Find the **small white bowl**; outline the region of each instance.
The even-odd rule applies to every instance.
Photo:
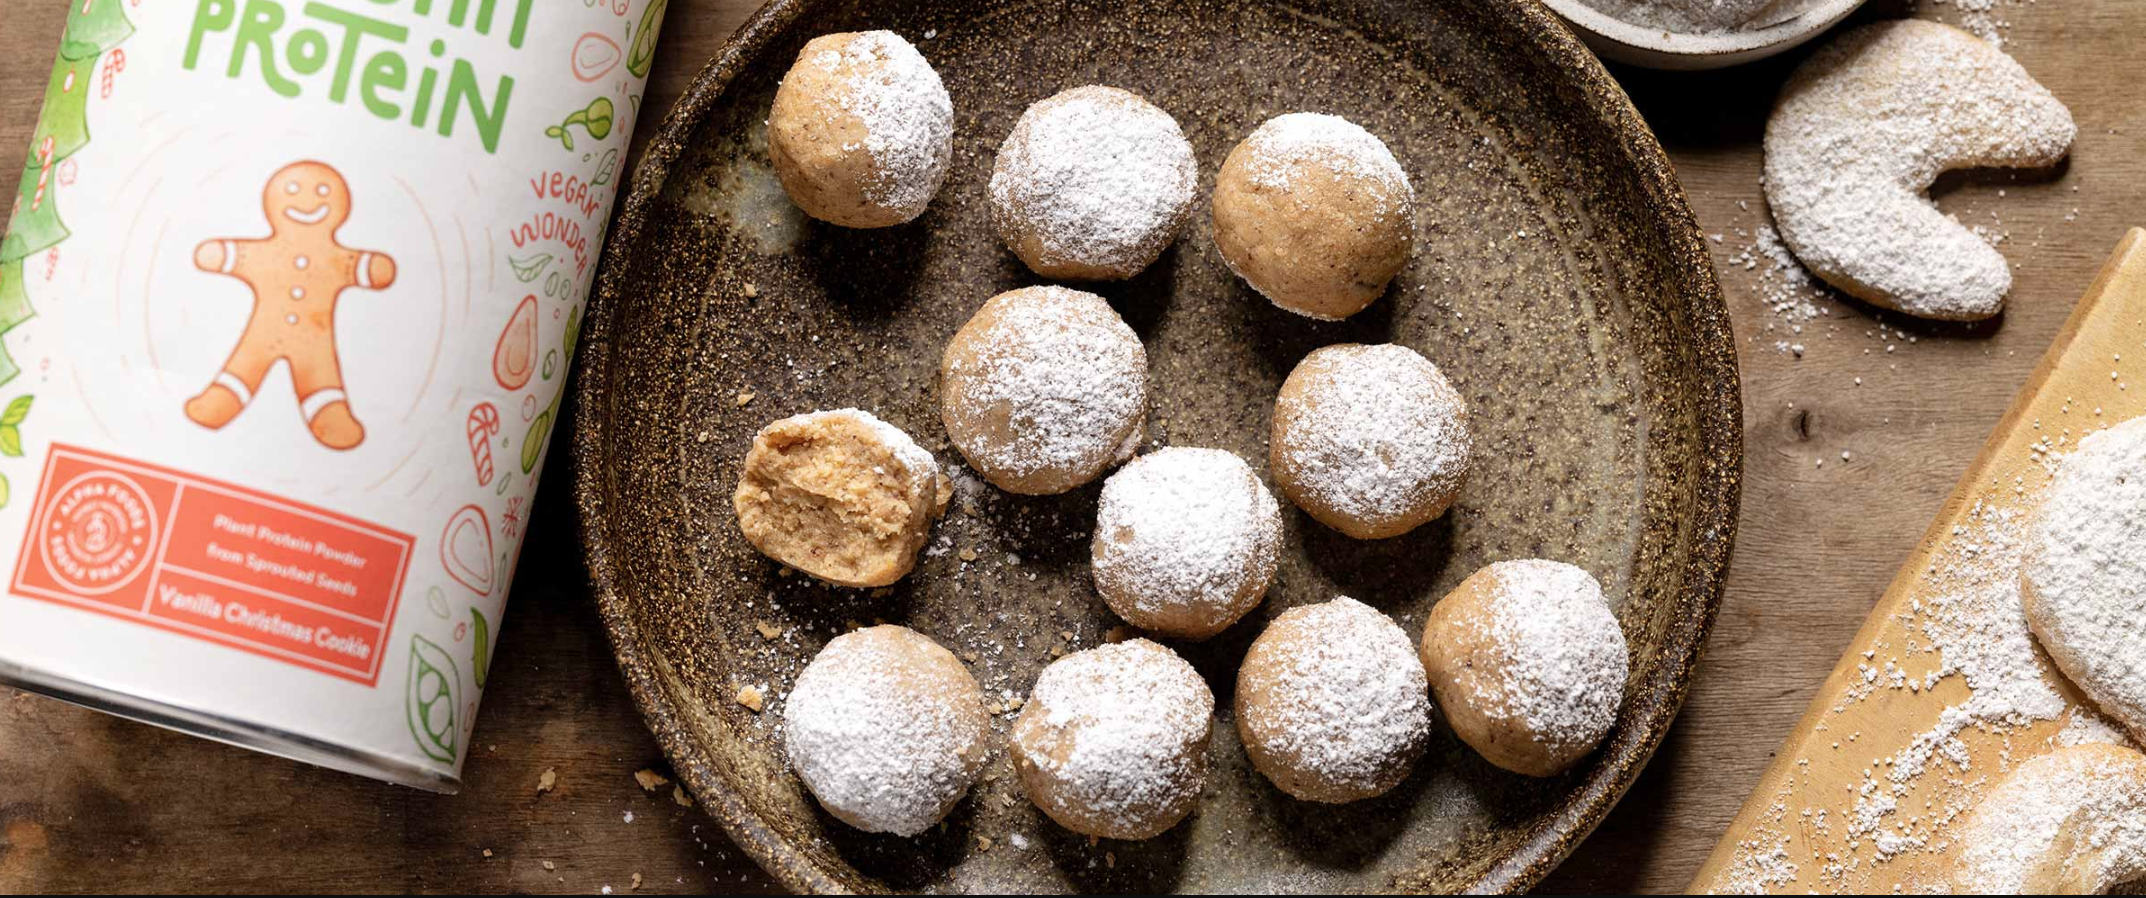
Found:
[[[1544,0],[1547,6],[1567,22],[1587,45],[1603,58],[1642,67],[1673,70],[1697,70],[1721,68],[1769,57],[1807,42],[1858,9],[1866,0],[1818,0],[1803,12],[1782,21],[1754,29],[1707,34],[1682,34],[1623,21],[1589,6],[1580,0]]]

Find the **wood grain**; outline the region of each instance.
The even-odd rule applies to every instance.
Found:
[[[1757,142],[1774,92],[1800,54],[1721,73],[1682,75],[1616,70],[1671,152],[1703,228],[1723,238],[1714,249],[1743,351],[1747,444],[1745,509],[1722,614],[1683,717],[1633,791],[1545,891],[1673,891],[1689,883],[1828,673],[2118,239],[2146,205],[2146,159],[2135,136],[2146,124],[2134,87],[2146,74],[2133,36],[2146,32],[2146,4],[2117,0],[1999,3],[2010,51],[2075,111],[2083,130],[2071,164],[2053,175],[1948,179],[1940,203],[1966,220],[2001,224],[2017,279],[2002,322],[1973,329],[1884,319],[1915,338],[1887,353],[1871,308],[1843,301],[1805,328],[1801,359],[1773,347],[1788,336],[1741,257],[1764,218]],[[770,885],[705,816],[638,789],[631,772],[663,762],[625,693],[587,598],[562,463],[548,477],[520,573],[464,794],[447,799],[321,771],[104,717],[38,698],[0,693],[0,890],[591,891],[607,884],[626,893],[639,872],[646,891],[755,891]],[[0,160],[16,158],[32,127],[63,17],[59,0],[0,0]],[[751,0],[673,0],[647,105],[666,110],[700,66],[757,5]],[[539,797],[536,779],[547,766],[559,770],[559,790]],[[0,196],[12,196],[17,168],[0,163]],[[1956,7],[1942,4],[1922,14],[1957,21]],[[1900,11],[1867,9],[1856,21]]]
[[[1875,823],[1889,833],[1911,827],[1929,845],[1881,859],[1873,838],[1850,827],[1851,808],[1860,806],[1859,789],[1874,770],[1881,777],[1907,749],[1973,693],[1959,676],[1946,678],[1930,689],[1893,688],[1871,679],[1897,662],[1907,681],[1920,681],[1937,667],[1935,653],[1908,648],[1928,641],[1921,609],[1946,600],[1957,561],[1989,544],[1988,515],[2031,515],[2050,479],[2049,452],[2070,451],[2084,435],[2146,413],[2146,391],[2127,388],[2139,370],[2139,323],[2146,320],[2146,231],[2132,230],[2097,278],[1986,445],[1845,652],[1693,883],[1694,892],[1739,892],[1763,885],[1772,893],[1926,893],[1951,881],[1951,860],[1960,847],[1944,826],[1954,809],[1965,809],[2011,768],[2045,752],[2075,712],[2092,707],[2051,667],[2043,666],[2043,680],[2066,699],[2066,714],[2001,731],[1970,729],[1957,736],[1965,748],[1964,775],[1949,760],[1931,759],[1894,800],[1899,813]],[[1795,866],[1794,879],[1778,880],[1754,861],[1776,853]]]

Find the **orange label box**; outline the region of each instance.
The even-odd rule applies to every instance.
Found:
[[[48,457],[12,582],[13,592],[118,617],[284,661],[371,686],[375,685],[415,539],[345,516],[243,487],[76,447],[55,445]]]

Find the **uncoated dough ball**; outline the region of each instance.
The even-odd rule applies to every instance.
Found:
[[[1472,443],[1465,401],[1434,364],[1415,351],[1399,345],[1336,344],[1311,352],[1289,375],[1279,393],[1272,422],[1270,466],[1278,487],[1290,500],[1316,520],[1356,539],[1376,539],[1397,536],[1441,516],[1457,498],[1470,466]]]
[[[1212,203],[1216,243],[1226,263],[1256,290],[1284,309],[1319,320],[1340,320],[1358,312],[1375,301],[1407,263],[1414,243],[1413,190],[1404,170],[1385,145],[1366,130],[1338,116],[1294,112],[1267,121],[1229,153],[1217,177]]]
[[[1091,554],[1095,586],[1115,613],[1138,628],[1174,637],[1201,641],[1225,629],[1258,604],[1275,575],[1281,532],[1280,505],[1244,460],[1225,450],[1172,447],[1137,458],[1107,479],[1101,495]]]
[[[890,31],[827,34],[809,41],[779,86],[767,123],[769,151],[777,177],[794,203],[811,217],[846,227],[875,228],[905,223],[921,215],[942,184],[950,162],[953,115],[951,101],[936,71],[910,43]]]
[[[1196,670],[1169,649],[1143,638],[1068,654],[1045,668],[1012,730],[1010,746],[1024,789],[1034,804],[1067,830],[1094,837],[1133,840],[1152,838],[1178,823],[1196,807],[1207,770],[1207,749],[1215,700]]]
[[[1493,563],[1470,576],[1435,606],[1425,626],[1420,652],[1435,697],[1456,735],[1498,768],[1543,778],[1561,773],[1594,748],[1614,724],[1628,674],[1628,643],[1596,580],[1583,569],[1558,562],[1531,559]]]
[[[1329,602],[1294,608],[1277,617],[1248,650],[1236,682],[1235,717],[1240,737],[1254,766],[1281,790],[1300,799],[1328,803],[1346,803],[1383,794],[1404,780],[1425,749],[1432,719],[1424,669],[1402,629],[1382,613],[1345,596]]]
[[[746,539],[770,558],[828,582],[851,587],[880,587],[897,581],[913,568],[916,556],[951,495],[951,485],[931,455],[899,429],[862,410],[846,409],[811,413],[778,420],[759,431],[748,454],[732,502]]]
[[[1100,296],[1063,287],[1041,286],[1008,291],[992,298],[954,335],[943,355],[940,377],[942,419],[951,438],[972,467],[991,483],[1009,492],[1031,495],[1057,494],[1089,482],[1107,468],[1130,457],[1140,441],[1147,404],[1146,354],[1138,337]]]
[[[927,637],[900,626],[884,625],[860,629],[832,639],[799,675],[784,709],[787,751],[801,779],[829,814],[861,830],[912,837],[935,824],[954,807],[982,773],[987,756],[988,719],[977,682],[954,655]]]
[[[999,238],[1038,275],[1049,278],[1083,280],[1128,279],[1147,267],[1168,247],[1192,212],[1198,176],[1195,156],[1174,118],[1137,94],[1117,88],[1092,85],[1067,90],[1034,104],[1024,112],[998,152],[990,185],[992,221]]]

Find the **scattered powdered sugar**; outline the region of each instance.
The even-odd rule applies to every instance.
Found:
[[[2077,131],[2069,111],[2014,61],[1987,43],[1949,26],[1916,19],[1871,24],[1834,40],[1797,68],[1768,121],[1764,143],[1766,196],[1783,240],[1811,271],[1853,296],[1922,317],[1970,320],[1995,316],[2012,281],[2003,255],[1974,231],[1940,211],[1923,195],[1940,173],[1960,167],[2046,167],[2064,158]]]
[[[1413,203],[1412,187],[1404,169],[1383,142],[1368,131],[1340,116],[1303,112],[1280,115],[1265,122],[1246,139],[1249,156],[1248,175],[1253,184],[1286,191],[1302,169],[1314,166],[1341,174],[1375,188],[1371,193],[1381,217],[1388,214],[1407,215]]]
[[[1967,815],[1956,833],[1961,846],[1953,888],[1976,894],[2097,894],[2146,876],[2146,757],[2130,749],[2104,745],[2064,747],[2024,762]]]
[[[834,637],[797,678],[787,700],[784,716],[788,753],[801,778],[828,811],[867,831],[913,836],[935,824],[971,786],[980,771],[987,725],[977,688],[957,659],[927,638],[901,627],[877,626]],[[946,688],[965,681],[966,689]]]
[[[1198,176],[1196,157],[1174,118],[1133,93],[1116,88],[1090,85],[1064,91],[1028,107],[1000,149],[990,182],[993,215],[1001,233],[1033,233],[1040,244],[1043,260],[1050,264],[1080,264],[1135,272],[1154,260],[1192,213]]]
[[[1584,570],[1569,564],[1537,559],[1498,562],[1489,568],[1497,583],[1489,593],[1488,618],[1478,622],[1510,662],[1497,672],[1501,676],[1481,678],[1478,688],[1482,708],[1493,717],[1518,718],[1536,741],[1559,753],[1591,748],[1613,726],[1628,672],[1627,641],[1596,580]]]
[[[1464,400],[1432,362],[1410,348],[1394,344],[1370,345],[1345,344],[1325,347],[1307,356],[1288,380],[1304,384],[1300,391],[1285,390],[1278,403],[1275,447],[1292,470],[1295,487],[1335,511],[1372,524],[1401,519],[1419,510],[1429,496],[1456,494],[1465,478],[1472,448]]]
[[[1238,685],[1239,694],[1261,692],[1265,700],[1249,707],[1239,700],[1243,722],[1272,753],[1286,756],[1326,781],[1373,793],[1392,786],[1397,766],[1413,759],[1428,737],[1431,721],[1427,676],[1409,638],[1396,623],[1377,610],[1345,596],[1325,603],[1294,608],[1278,617],[1249,650]]]
[[[937,489],[937,479],[941,472],[935,458],[904,431],[866,411],[854,408],[810,412],[769,425],[762,433],[791,424],[808,425],[830,420],[851,420],[869,429],[901,464],[913,490],[922,495],[933,495]]]
[[[2072,746],[2090,744],[2105,744],[2134,748],[2138,748],[2124,731],[2107,718],[2084,707],[2075,707],[2064,728],[2058,732],[2054,738],[2055,745]]]
[[[1776,23],[1801,13],[1813,5],[1816,0],[1583,0],[1588,6],[1625,22],[1683,34],[1715,34]]]
[[[2024,576],[2027,617],[2059,668],[2106,713],[2136,734],[2146,734],[2146,418],[2137,418],[2085,437],[2059,467],[2034,523]]]
[[[1225,450],[1173,446],[1136,459],[1108,478],[1100,496],[1093,560],[1096,580],[1112,585],[1107,594],[1131,596],[1135,617],[1192,608],[1234,621],[1259,595],[1244,596],[1255,578],[1263,582],[1274,573],[1280,540],[1279,504],[1244,460]]]
[[[1169,649],[1143,638],[1071,653],[1049,665],[1038,678],[1015,735],[1028,750],[1023,755],[1050,776],[1060,799],[1122,831],[1146,829],[1160,812],[1191,807],[1205,779],[1206,749],[1214,706],[1214,697],[1195,669]]]
[[[828,72],[850,72],[843,110],[857,117],[865,125],[865,148],[879,165],[879,180],[870,186],[868,199],[892,209],[919,210],[928,204],[944,179],[950,163],[953,116],[952,103],[937,72],[913,45],[892,31],[859,32],[838,49],[826,49],[813,55],[812,62]]]
[[[985,329],[962,338],[974,354],[950,353],[948,414],[970,418],[971,430],[981,434],[996,420],[1004,440],[985,434],[961,444],[962,451],[983,466],[1018,477],[1043,471],[1079,468],[1130,454],[1147,402],[1146,352],[1137,335],[1099,296],[1054,285],[1015,290],[992,299],[996,312]]]

